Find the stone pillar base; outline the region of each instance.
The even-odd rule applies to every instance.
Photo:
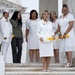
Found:
[[[3,58],[3,54],[2,56],[0,51],[0,75],[5,75],[5,63]]]

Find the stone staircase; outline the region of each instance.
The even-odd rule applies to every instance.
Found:
[[[5,72],[6,70],[5,75],[75,75],[75,67],[66,68],[62,65],[64,64],[50,64],[50,72],[43,72],[42,69],[42,64],[6,64]]]

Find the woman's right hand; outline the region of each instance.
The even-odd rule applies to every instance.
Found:
[[[41,36],[40,41],[43,42],[43,38]]]
[[[6,38],[8,37],[4,37],[4,40],[8,39]]]

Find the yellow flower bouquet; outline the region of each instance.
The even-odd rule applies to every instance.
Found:
[[[52,38],[54,37],[49,37],[48,36],[47,41],[49,40],[50,41],[54,40],[58,40],[58,37]]]
[[[69,34],[66,34],[66,38],[69,38]]]
[[[69,34],[66,34],[65,38],[69,38]],[[62,34],[59,38],[63,39],[64,37]]]
[[[12,39],[14,37],[13,33],[12,35]]]

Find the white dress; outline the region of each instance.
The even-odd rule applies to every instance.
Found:
[[[28,43],[27,46],[28,44],[28,49],[39,49],[39,40],[37,36],[36,31],[38,22],[38,18],[37,20],[30,20],[30,19],[26,21],[26,25],[27,29],[29,29],[28,39]]]
[[[63,52],[75,51],[75,37],[73,28],[69,31],[68,35],[69,33],[69,38],[63,39],[61,39],[60,46],[60,51]],[[69,26],[69,22],[72,21],[74,21],[74,18],[72,14],[68,13],[63,19],[63,17],[62,15],[59,21],[60,29],[62,36],[64,34]]]
[[[53,34],[52,24],[49,20],[47,23],[42,20],[38,22],[37,34],[40,40],[40,37],[42,37],[44,41],[42,43],[39,39],[39,47],[40,57],[47,57],[54,56],[53,49],[53,41],[46,41],[47,38],[52,36]]]
[[[53,30],[54,33],[58,28],[58,25],[59,21],[57,18],[55,22],[52,22]],[[59,49],[59,38],[58,40],[54,40],[53,43],[53,49]],[[56,34],[55,37],[58,37],[58,34]]]

